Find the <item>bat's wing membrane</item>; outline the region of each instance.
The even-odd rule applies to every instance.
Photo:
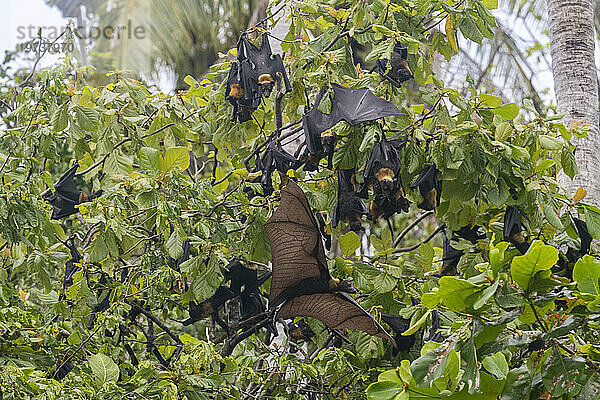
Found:
[[[353,125],[365,122],[370,122],[385,117],[404,114],[394,105],[383,99],[376,96],[368,89],[362,90],[353,90],[337,84],[332,84],[335,93],[332,102],[332,115],[339,112],[342,116],[342,119]]]
[[[330,329],[355,329],[363,331],[370,335],[386,339],[395,344],[393,339],[378,322],[351,297],[345,293],[323,293],[319,294],[307,295],[297,297],[291,300],[283,306],[278,315],[283,318],[310,317],[318,319],[324,323]]]
[[[327,268],[323,244],[319,229],[304,192],[295,182],[289,180],[285,187],[281,190],[281,202],[265,225],[269,238],[271,248],[273,268],[270,295],[270,300],[274,301],[284,289],[293,287],[305,279],[320,276],[322,270]]]

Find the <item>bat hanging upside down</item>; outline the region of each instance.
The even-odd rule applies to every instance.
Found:
[[[319,319],[330,329],[359,329],[371,335],[387,339],[396,346],[394,340],[377,321],[348,294],[354,292],[350,282],[333,278],[329,273],[320,231],[305,194],[296,183],[288,179],[281,191],[281,202],[265,225],[269,238],[273,262],[269,309],[277,316],[281,318],[310,317]]]

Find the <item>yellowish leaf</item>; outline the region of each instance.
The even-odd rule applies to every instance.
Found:
[[[576,192],[573,198],[573,202],[577,203],[579,202],[585,198],[587,194],[587,192],[584,188],[580,187],[579,187]]]
[[[452,48],[455,52],[458,52],[458,47],[455,34],[455,30],[453,18],[452,16],[448,16],[446,19],[445,27],[445,31],[448,41]]]
[[[19,289],[19,297],[24,301],[25,301],[30,297],[30,293],[23,291],[20,287]]]

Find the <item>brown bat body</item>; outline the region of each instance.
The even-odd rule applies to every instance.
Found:
[[[332,278],[328,270],[323,243],[317,223],[304,193],[296,183],[290,180],[281,191],[281,203],[265,225],[271,245],[273,267],[270,296],[271,306],[279,307],[278,316],[282,318],[309,317],[318,319],[331,329],[359,329],[371,335],[387,339],[395,345],[394,340],[376,320],[345,292],[350,290],[350,285],[345,281],[338,281]]]

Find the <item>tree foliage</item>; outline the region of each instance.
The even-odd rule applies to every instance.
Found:
[[[6,399],[49,398],[359,398],[380,399],[472,398],[533,399],[561,398],[594,399],[598,397],[600,261],[588,254],[569,266],[566,247],[579,248],[571,216],[583,215],[592,236],[600,239],[600,210],[583,202],[584,193],[566,199],[555,181],[559,171],[573,177],[577,169],[569,141],[573,135],[585,135],[585,126],[564,127],[555,117],[540,118],[529,101],[517,106],[471,88],[463,95],[435,77],[430,64],[434,51],[450,59],[457,51],[456,31],[476,43],[491,37],[494,20],[484,1],[436,2],[378,2],[350,2],[339,8],[325,2],[293,3],[296,11],[283,46],[293,90],[282,99],[283,131],[276,129],[276,94],[264,101],[248,123],[232,124],[223,84],[231,61],[226,57],[200,80],[186,77],[189,90],[172,95],[151,92],[141,83],[115,71],[104,88],[86,85],[85,72],[70,61],[6,90],[4,124],[0,145],[2,267],[0,271],[0,394]],[[316,320],[308,321],[317,335],[305,344],[295,343],[281,332],[271,345],[266,345],[264,328],[240,341],[230,354],[222,349],[236,343],[245,328],[236,299],[229,302],[224,313],[229,333],[207,319],[185,326],[189,303],[206,301],[224,281],[225,266],[233,257],[254,262],[267,271],[271,256],[264,223],[278,203],[278,174],[273,174],[275,193],[267,197],[248,195],[262,190],[250,165],[269,139],[277,135],[284,144],[300,134],[300,116],[320,87],[332,82],[358,89],[369,88],[402,109],[405,114],[365,128],[338,124],[334,169],[362,168],[381,130],[390,138],[407,140],[401,151],[403,182],[411,183],[424,167],[436,163],[442,183],[441,201],[433,215],[418,216],[419,191],[407,190],[411,212],[391,218],[392,232],[384,222],[363,220],[369,234],[349,233],[345,223],[331,229],[331,213],[336,200],[335,171],[305,172],[301,166],[289,172],[302,186],[313,208],[324,213],[326,228],[341,246],[330,254],[332,276],[353,279],[361,305],[379,319],[381,313],[398,314],[410,321],[404,336],[415,335],[417,344],[395,356],[390,345],[358,331],[346,331],[342,341]],[[79,165],[76,182],[85,193],[103,189],[102,196],[78,206],[79,213],[64,220],[51,220],[51,206],[41,197],[76,160]],[[463,252],[456,276],[436,277],[443,255],[431,233],[456,231],[469,224],[483,227],[487,237],[474,245],[463,239],[452,245]],[[369,69],[377,59],[390,58],[395,39],[408,47],[408,59],[416,85],[397,89]],[[531,247],[523,256],[502,237],[502,217],[507,206],[519,205]],[[364,65],[355,65],[349,38],[366,47]],[[184,243],[190,246],[190,257],[174,269],[174,261],[184,255]],[[66,245],[73,243],[83,257],[76,261]],[[432,29],[445,22],[445,35]],[[558,260],[567,260],[566,269],[558,271]],[[66,279],[68,262],[73,273]]]

